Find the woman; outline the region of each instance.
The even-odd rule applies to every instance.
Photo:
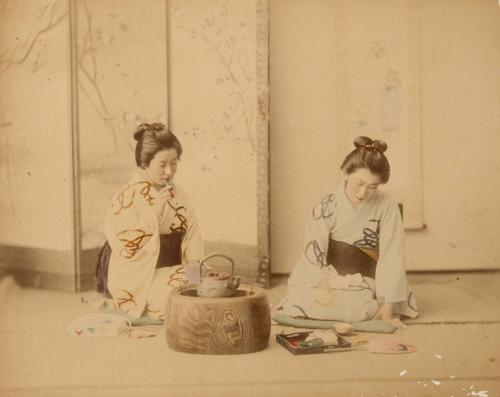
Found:
[[[404,315],[414,318],[418,313],[414,298],[408,287],[405,271],[404,242],[404,231],[398,205],[378,189],[379,185],[387,183],[390,175],[390,165],[384,154],[387,148],[386,143],[361,136],[354,141],[355,149],[347,155],[341,166],[345,179],[333,193],[327,195],[313,208],[311,218],[307,226],[305,248],[289,279],[287,295],[277,309],[278,313],[303,318],[336,320],[354,322],[375,318],[389,321],[399,328],[404,326],[398,315]]]
[[[193,261],[200,261],[204,254],[203,245],[196,218],[184,192],[174,182],[174,177],[182,151],[182,146],[174,134],[167,130],[162,123],[139,125],[134,134],[136,141],[135,159],[138,167],[127,184],[123,185],[113,198],[105,219],[105,234],[108,241],[100,252],[96,274],[98,291],[112,298],[116,308],[135,318],[147,315],[162,319],[167,295],[170,288],[186,283],[186,278],[183,265]]]

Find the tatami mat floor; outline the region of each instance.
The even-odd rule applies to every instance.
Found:
[[[157,338],[132,339],[124,335],[105,339],[82,339],[65,336],[65,328],[69,322],[80,314],[95,310],[91,304],[96,295],[93,291],[77,294],[19,288],[9,276],[0,281],[0,396],[267,396],[471,396],[492,397],[500,394],[500,312],[497,307],[500,300],[500,273],[451,273],[409,274],[410,281],[422,311],[422,316],[407,328],[392,335],[366,334],[370,338],[395,338],[417,346],[418,352],[404,355],[383,355],[358,351],[304,356],[294,356],[277,344],[272,334],[268,349],[257,353],[229,356],[204,356],[173,352],[167,346],[161,329]],[[286,278],[277,278],[268,293],[272,304],[276,305],[286,291]],[[273,334],[282,330],[282,326],[272,325]]]

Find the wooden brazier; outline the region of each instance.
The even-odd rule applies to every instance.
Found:
[[[172,290],[168,297],[165,322],[167,345],[174,350],[188,353],[211,354],[236,354],[256,352],[266,348],[269,340],[271,323],[269,303],[265,290],[255,287],[241,286],[233,297],[207,298],[197,296],[196,287],[189,286],[184,288]]]

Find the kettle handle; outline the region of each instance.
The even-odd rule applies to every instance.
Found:
[[[216,257],[221,257],[226,259],[231,262],[231,277],[233,277],[234,273],[234,260],[230,257],[224,254],[214,253],[206,256],[200,263],[200,283],[203,279],[203,275],[202,270],[205,260],[206,261],[211,258]]]

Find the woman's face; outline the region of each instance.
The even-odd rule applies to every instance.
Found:
[[[375,195],[380,184],[381,180],[380,176],[373,173],[368,168],[360,168],[347,176],[345,190],[346,194],[352,205],[356,208],[362,204],[371,200]]]
[[[176,172],[177,166],[177,152],[175,148],[170,148],[168,149],[164,149],[156,153],[145,170],[148,175],[153,183],[164,186],[170,181],[172,180]]]

